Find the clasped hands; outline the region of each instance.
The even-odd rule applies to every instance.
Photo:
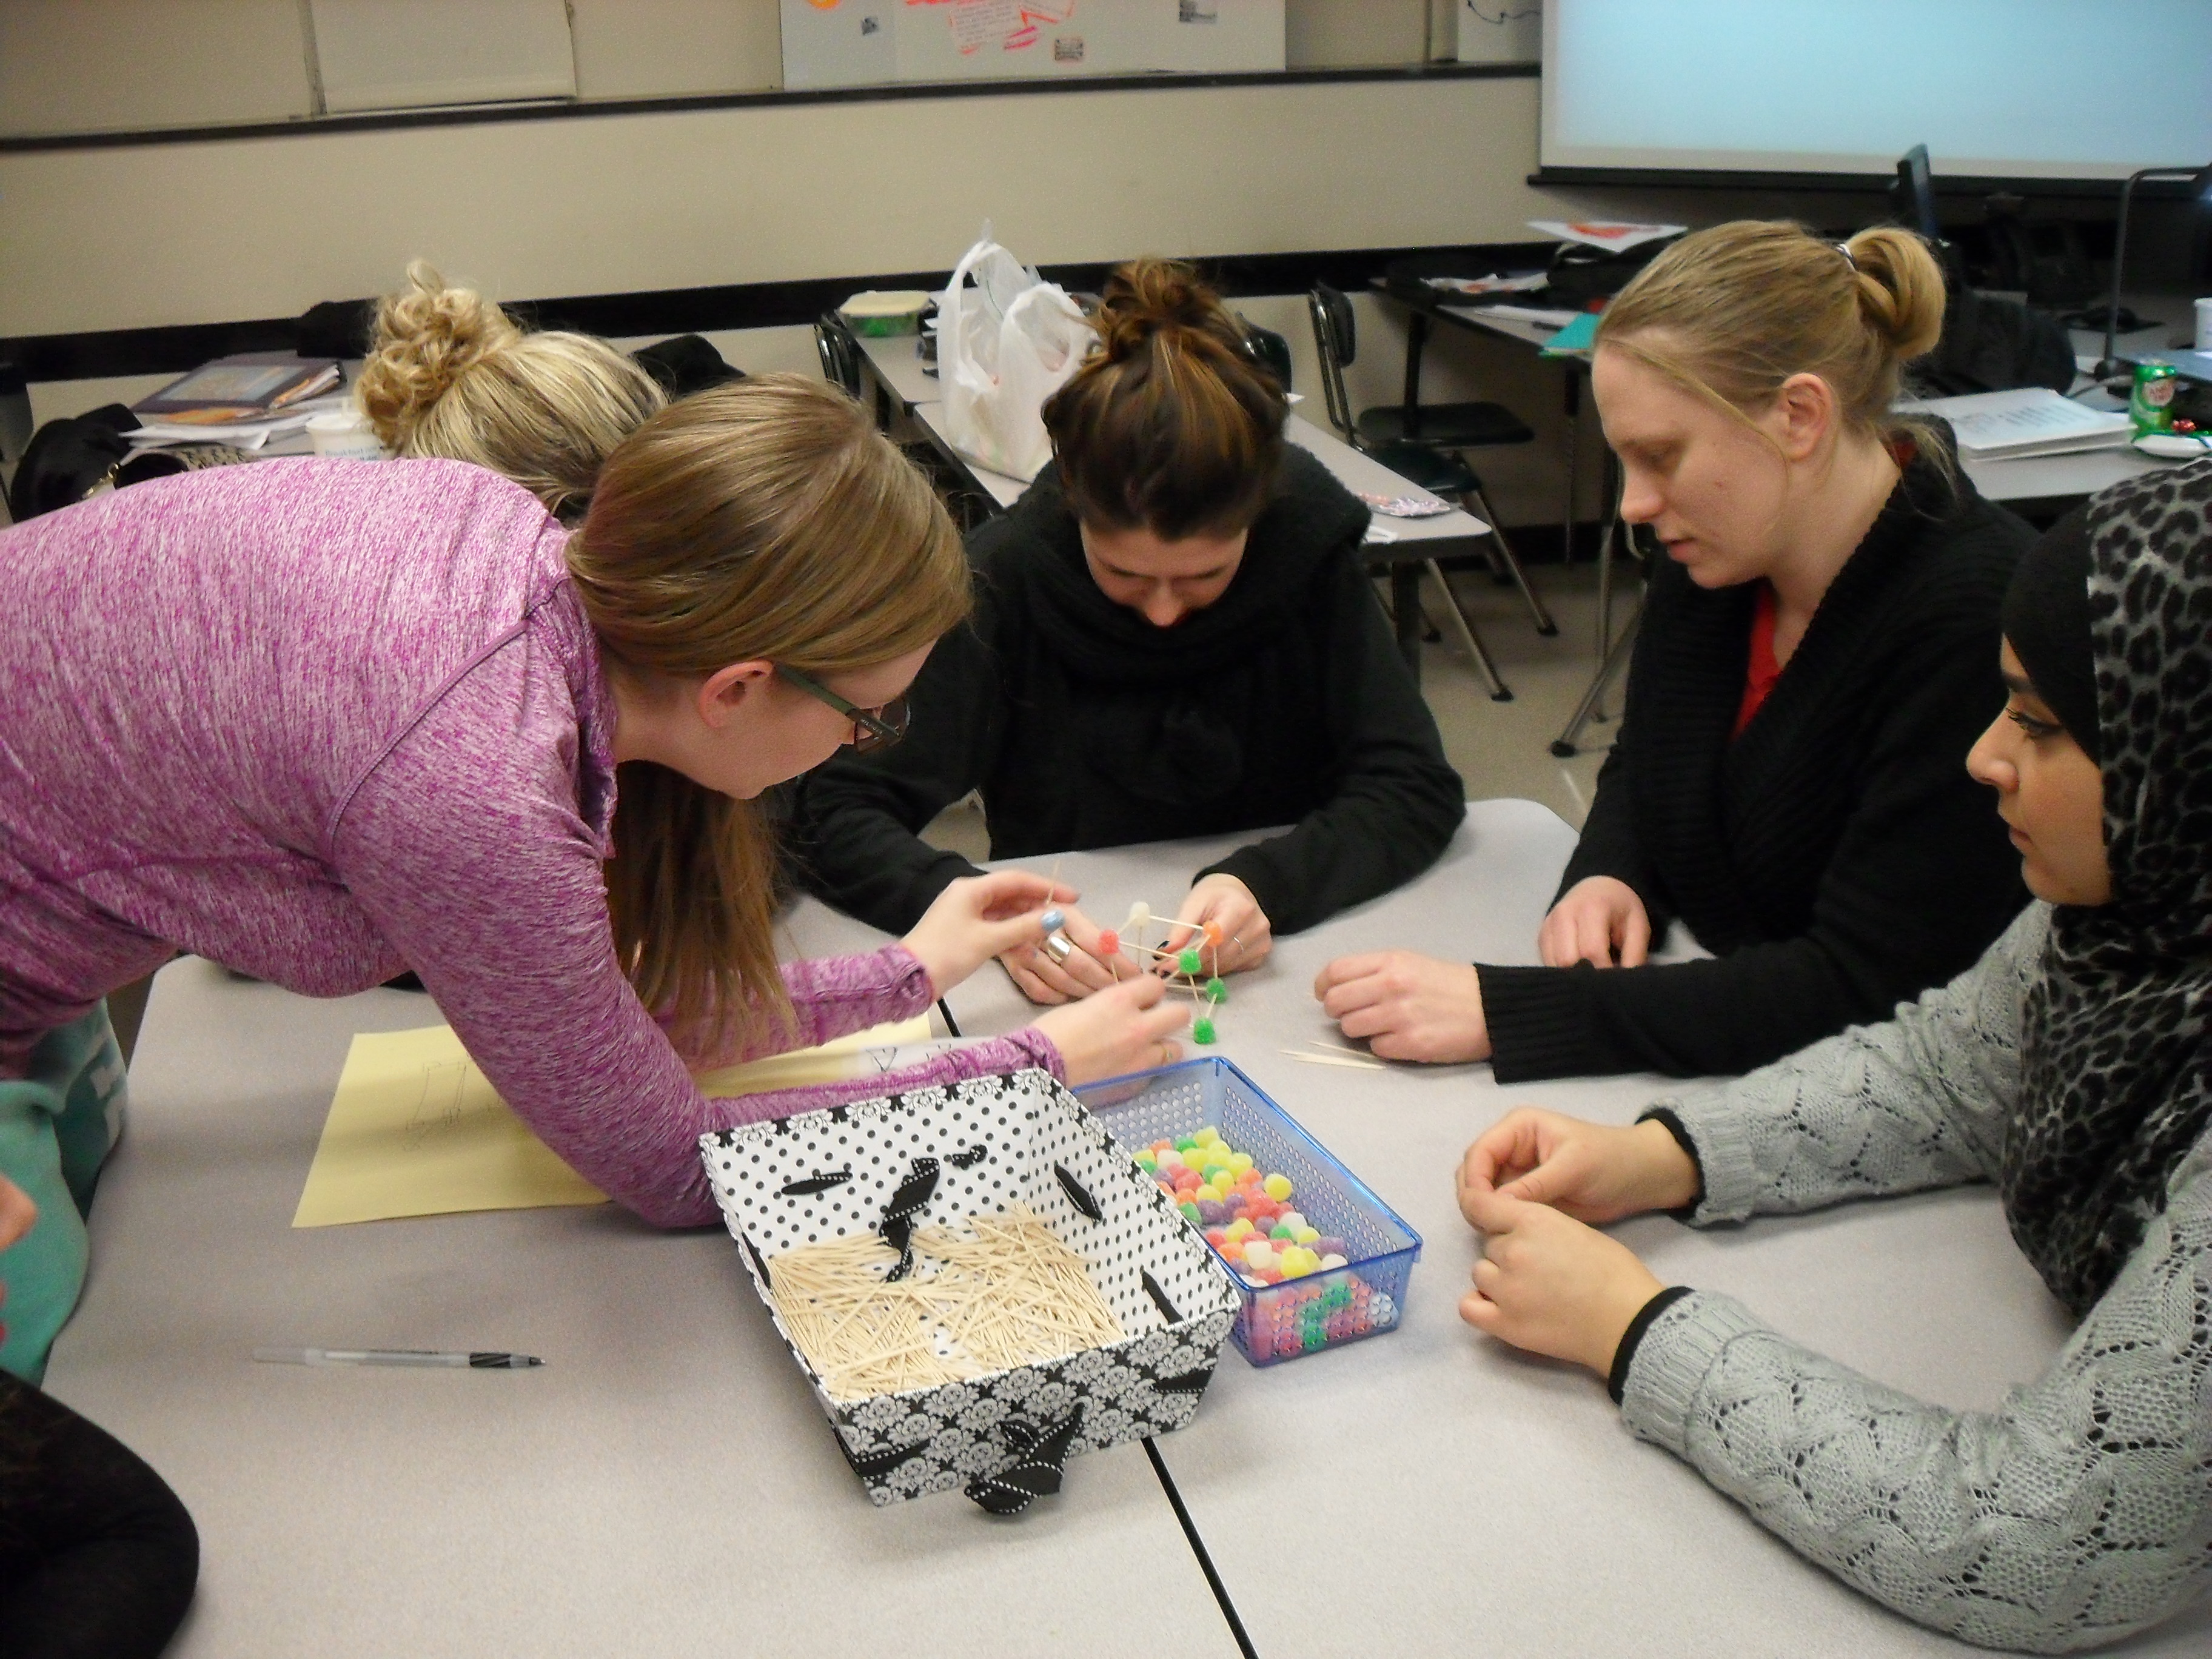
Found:
[[[1510,1112],[1469,1146],[1456,1176],[1459,1206],[1468,1222],[1485,1235],[1485,1251],[1459,1309],[1466,1322],[1515,1346],[1577,1364],[1606,1377],[1627,1327],[1662,1285],[1632,1251],[1596,1227],[1649,1211],[1681,1208],[1695,1200],[1700,1183],[1698,1168],[1664,1125],[1650,1120],[1626,1128],[1595,1124],[1553,1112],[1523,1107]]]

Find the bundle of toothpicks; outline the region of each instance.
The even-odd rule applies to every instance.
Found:
[[[770,1292],[785,1328],[834,1399],[854,1399],[942,1385],[1118,1341],[1124,1333],[1076,1254],[1024,1205],[1018,1203],[1005,1212],[969,1217],[961,1231],[938,1225],[915,1231],[915,1269],[899,1280],[886,1280],[900,1254],[874,1232],[796,1247],[772,1259]]]

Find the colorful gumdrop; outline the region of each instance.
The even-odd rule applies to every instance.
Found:
[[[1194,1041],[1200,1045],[1211,1045],[1216,1039],[1215,1025],[1211,1018],[1202,1017],[1194,1021],[1191,1030]]]
[[[1118,953],[1121,941],[1117,933],[1111,929],[1103,929],[1098,933],[1097,942],[1097,954],[1102,957],[1110,957]]]
[[[1203,988],[1203,994],[1209,1002],[1217,1005],[1225,1003],[1227,997],[1226,987],[1223,980],[1217,975],[1208,978]]]
[[[1176,958],[1177,970],[1185,975],[1194,976],[1201,971],[1202,964],[1199,951],[1194,948],[1185,948],[1180,951]]]
[[[1203,924],[1201,933],[1204,944],[1209,947],[1218,948],[1222,942],[1223,935],[1220,925],[1215,921],[1209,921]]]

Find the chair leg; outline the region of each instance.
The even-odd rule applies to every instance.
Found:
[[[1422,566],[1442,592],[1448,620],[1455,626],[1462,642],[1490,685],[1492,701],[1512,701],[1514,695],[1503,681],[1493,661],[1450,587],[1439,564],[1433,559],[1422,560]]]
[[[1599,713],[1600,707],[1608,685],[1628,662],[1641,620],[1642,611],[1640,603],[1617,636],[1560,735],[1550,744],[1551,754],[1563,759],[1578,753],[1577,744],[1584,728]]]
[[[1522,567],[1505,539],[1498,520],[1478,483],[1469,490],[1482,519],[1492,526],[1492,540],[1512,580],[1519,589],[1539,634],[1548,638],[1559,633],[1557,624],[1534,591]]]

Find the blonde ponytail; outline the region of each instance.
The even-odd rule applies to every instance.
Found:
[[[567,562],[595,635],[612,670],[649,689],[695,679],[739,661],[768,660],[821,677],[873,667],[927,646],[963,620],[969,605],[968,569],[958,534],[928,483],[854,401],[800,375],[774,374],[704,392],[672,404],[623,442],[608,459],[586,517],[568,542]],[[765,1034],[787,1027],[790,1011],[772,939],[772,833],[757,804],[722,795],[648,762],[622,768],[606,890],[618,957],[646,1006],[665,1014],[689,1053],[721,1052],[736,1033]]]

